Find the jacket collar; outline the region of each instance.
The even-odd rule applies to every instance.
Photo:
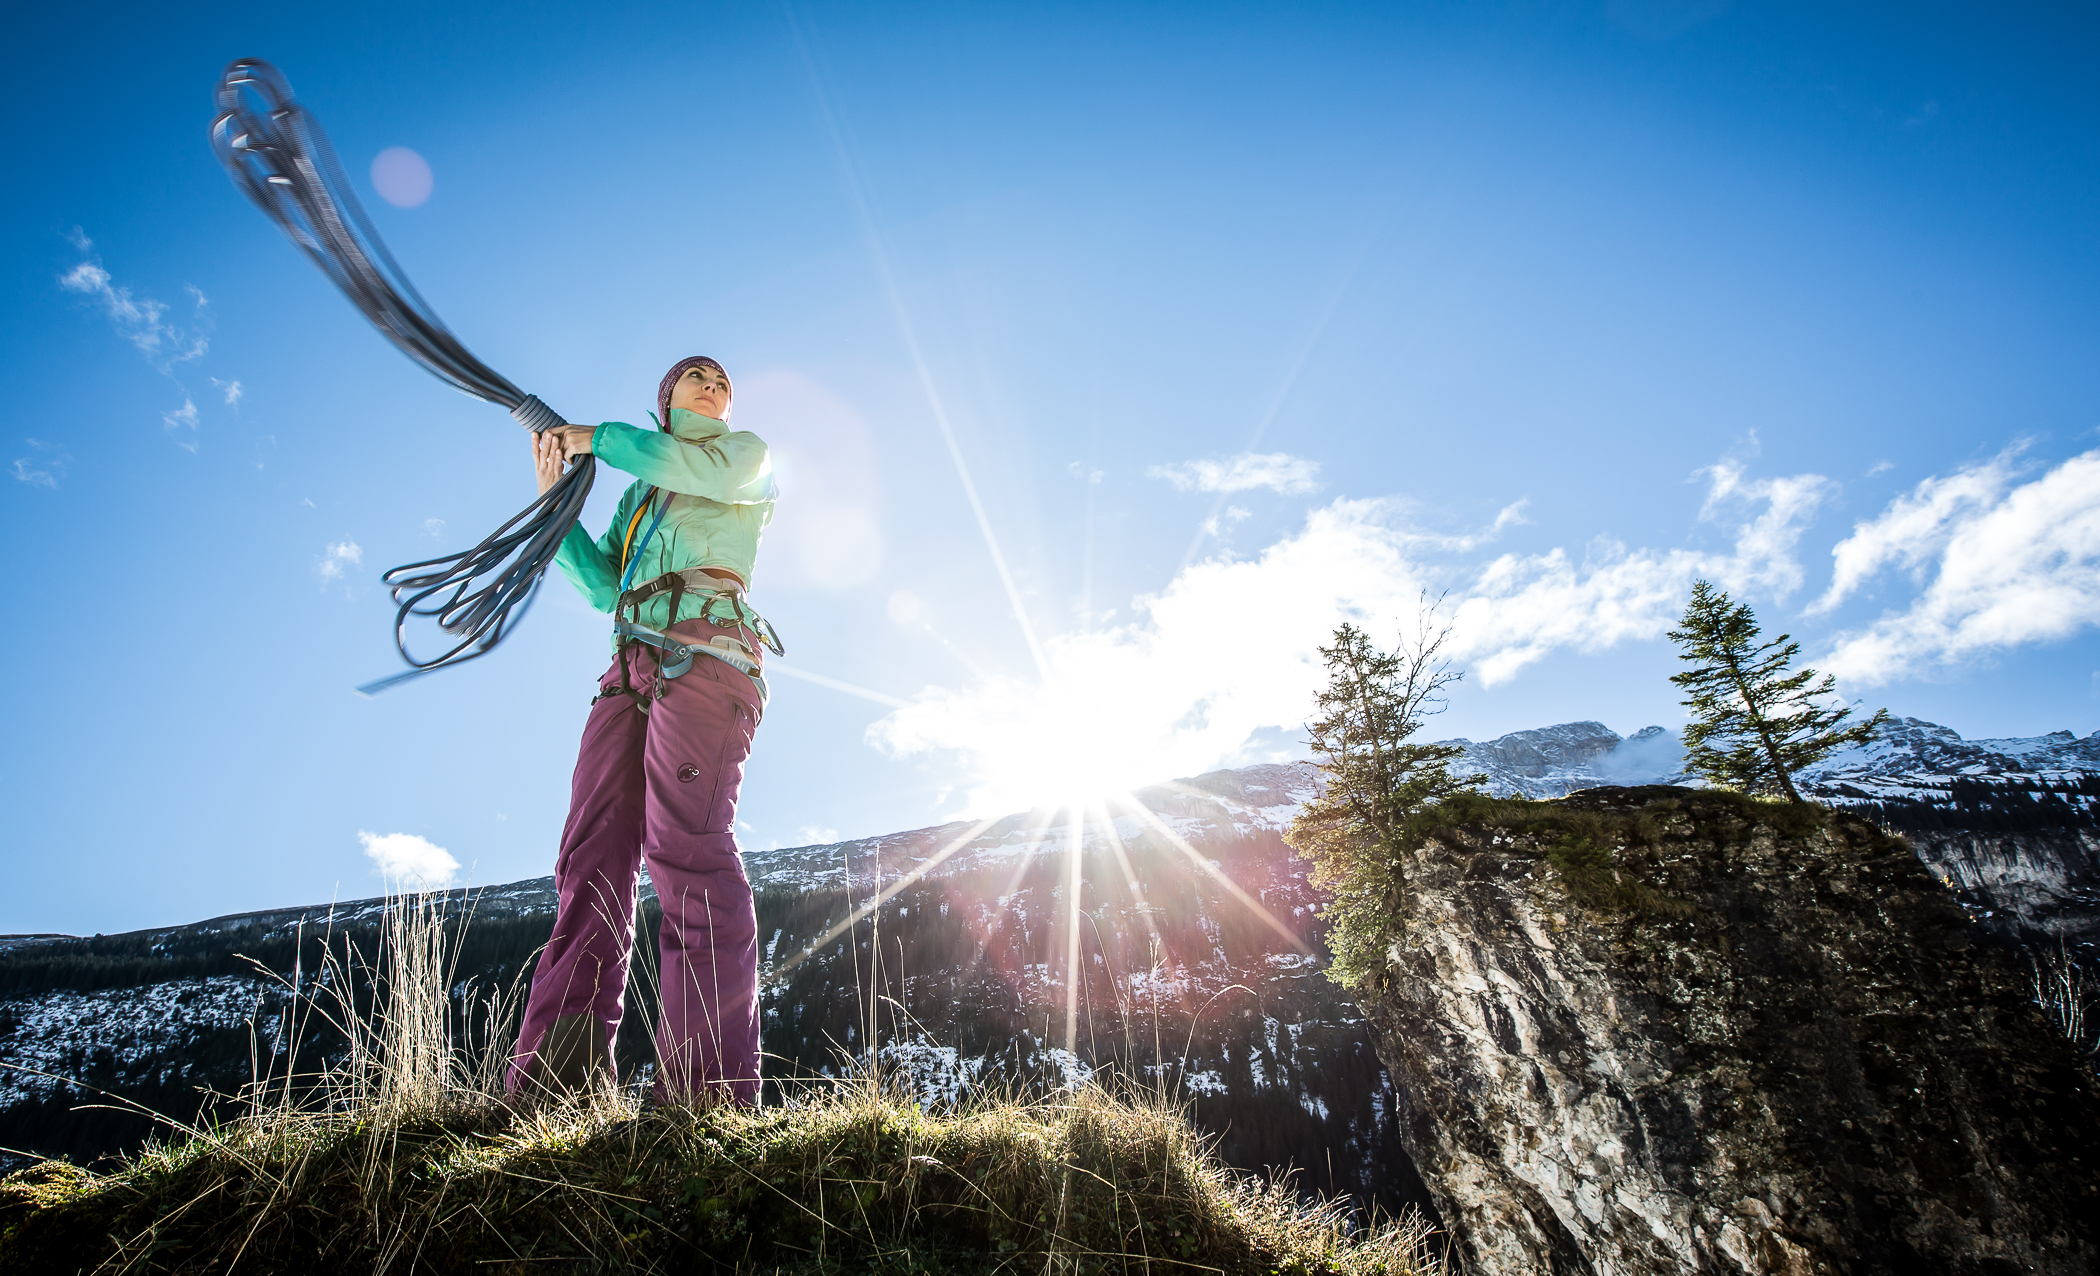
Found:
[[[687,409],[675,408],[670,410],[669,431],[674,437],[686,442],[697,442],[727,433],[729,428],[725,422]]]

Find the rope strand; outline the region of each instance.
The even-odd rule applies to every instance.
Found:
[[[462,393],[499,405],[535,434],[564,425],[562,416],[482,363],[451,333],[401,270],[366,216],[317,120],[295,101],[287,77],[262,59],[232,62],[220,80],[210,143],[236,185],[300,248],[388,340],[423,367]],[[595,478],[596,458],[573,462],[553,487],[469,551],[392,568],[381,576],[398,605],[394,638],[409,671],[358,687],[366,696],[432,671],[490,653],[523,617],[568,528],[576,523]],[[409,618],[428,617],[458,642],[433,660],[418,660],[408,652]]]

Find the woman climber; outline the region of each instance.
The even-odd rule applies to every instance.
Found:
[[[639,864],[645,859],[663,911],[655,1100],[725,1099],[755,1104],[760,1083],[755,914],[732,828],[742,771],[765,700],[764,650],[780,651],[771,629],[744,601],[759,541],[777,497],[767,447],[756,435],[728,429],[731,381],[716,360],[696,356],[676,363],[658,387],[659,432],[616,422],[535,434],[533,459],[542,493],[560,479],[564,462],[588,453],[638,477],[622,497],[609,531],[597,540],[571,525],[555,561],[592,606],[615,616],[614,654],[586,721],[555,872],[559,911],[534,977],[509,1077],[509,1091],[520,1098],[579,1091],[610,1078],[632,947]]]

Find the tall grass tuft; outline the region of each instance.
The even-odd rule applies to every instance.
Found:
[[[0,1269],[11,1273],[729,1271],[1428,1273],[1437,1269],[1419,1218],[1360,1226],[1340,1202],[1307,1204],[1286,1181],[1253,1179],[1223,1167],[1180,1111],[1154,1093],[1118,1092],[1095,1082],[1037,1097],[976,1098],[952,1112],[929,1112],[869,1065],[840,1081],[811,1084],[771,1109],[701,1105],[642,1108],[632,1092],[609,1087],[554,1103],[512,1108],[501,1092],[515,1022],[515,988],[479,995],[454,983],[443,898],[416,894],[391,903],[375,954],[334,947],[283,1026],[291,1042],[301,1039],[299,1016],[323,1015],[348,1038],[349,1048],[302,1075],[294,1064],[256,1079],[240,1119],[183,1129],[108,1175],[49,1161],[0,1180]]]

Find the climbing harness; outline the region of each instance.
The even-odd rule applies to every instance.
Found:
[[[667,632],[679,622],[681,601],[688,597],[705,598],[698,615],[715,627],[749,631],[759,643],[778,657],[785,651],[772,625],[744,602],[742,587],[696,568],[667,573],[630,590],[623,588],[613,612],[620,684],[602,690],[591,703],[619,694],[631,698],[645,715],[665,693],[668,682],[690,671],[695,655],[709,655],[751,678],[758,694],[761,716],[771,693],[754,652],[738,639],[724,633],[704,642],[688,642]],[[658,670],[653,693],[645,695],[634,687],[630,656],[635,646],[648,647]],[[643,604],[664,593],[670,596],[668,617],[662,631],[638,623]]]
[[[401,270],[363,212],[319,123],[295,101],[286,76],[259,58],[232,62],[220,79],[210,136],[214,152],[239,187],[397,348],[462,393],[497,404],[535,434],[566,425],[565,418],[480,362],[448,330]],[[578,521],[595,476],[595,456],[574,463],[548,491],[469,551],[392,568],[381,576],[398,605],[394,637],[409,671],[363,685],[358,692],[369,695],[420,675],[482,656],[494,649],[527,611],[568,529]],[[458,643],[434,659],[418,660],[408,652],[406,629],[410,616],[431,618]]]

